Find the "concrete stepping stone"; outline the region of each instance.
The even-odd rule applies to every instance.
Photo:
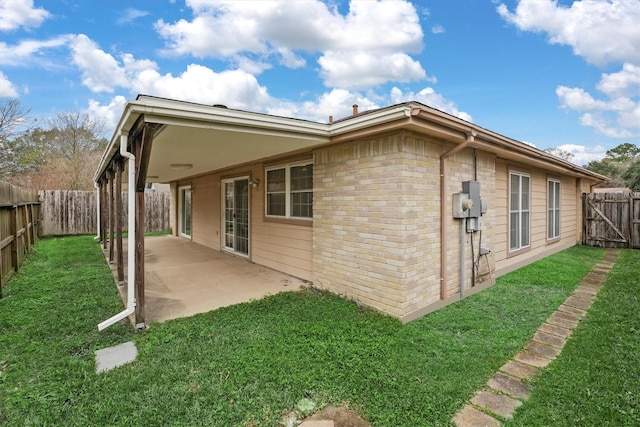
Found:
[[[471,403],[481,408],[489,410],[493,413],[505,418],[511,418],[513,413],[518,406],[522,405],[522,402],[504,395],[497,394],[489,391],[483,391],[478,393],[471,399]]]
[[[539,355],[528,352],[519,352],[514,356],[514,360],[526,364],[539,368],[543,368],[547,366],[551,361],[551,359],[546,358]]]
[[[487,383],[489,387],[500,392],[506,393],[517,398],[524,399],[528,398],[529,394],[529,391],[525,384],[519,380],[498,371]]]
[[[502,424],[498,420],[479,410],[470,405],[466,405],[456,415],[453,420],[454,424],[458,427],[498,427]]]
[[[573,314],[577,316],[583,317],[586,315],[587,311],[580,308],[576,308],[575,306],[565,305],[566,304],[561,304],[558,309],[559,310],[564,312]]]
[[[548,323],[544,323],[538,330],[544,332],[555,335],[560,337],[567,338],[572,334],[572,329],[570,329]]]
[[[134,342],[125,342],[125,343],[103,349],[95,351],[96,367],[96,372],[99,373],[107,371],[119,366],[129,363],[135,360],[137,356],[137,349]]]
[[[565,338],[538,330],[534,335],[534,340],[541,343],[546,345],[555,347],[560,349],[563,348],[566,343],[566,339]]]
[[[548,359],[555,359],[558,355],[560,353],[561,349],[540,343],[536,341],[532,341],[526,345],[525,348],[527,350],[532,354],[541,356]]]
[[[557,316],[557,312],[555,312],[548,320],[547,318],[547,323],[562,327],[566,329],[571,329],[571,330],[576,328],[578,324],[576,321],[570,321]]]
[[[586,300],[588,299],[581,298],[578,296],[570,296],[565,300],[564,305],[579,308],[584,310],[589,308],[591,305],[591,300]]]
[[[535,377],[539,371],[537,367],[527,364],[521,363],[515,360],[508,360],[499,370],[503,372],[517,378],[524,379],[531,379]]]

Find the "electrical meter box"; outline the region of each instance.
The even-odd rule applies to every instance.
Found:
[[[466,217],[473,218],[478,218],[481,216],[482,210],[481,212],[482,204],[480,194],[480,183],[477,181],[463,181],[462,184],[462,192],[468,195],[472,202],[470,209],[467,213]]]
[[[459,219],[468,217],[469,207],[471,204],[468,194],[462,193],[454,193],[452,199],[453,205],[452,203],[452,208],[453,218]]]

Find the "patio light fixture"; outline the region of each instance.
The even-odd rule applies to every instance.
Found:
[[[180,171],[182,171],[190,169],[193,167],[193,164],[187,163],[173,163],[169,165],[172,169]]]
[[[250,182],[251,186],[255,188],[257,188],[260,182],[260,179],[258,178],[253,178]]]

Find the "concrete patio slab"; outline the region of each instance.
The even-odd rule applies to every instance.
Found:
[[[222,307],[258,299],[284,291],[296,291],[308,283],[300,279],[253,263],[249,260],[194,243],[187,239],[168,235],[162,236],[149,236],[145,238],[145,320],[147,324],[206,312]],[[127,285],[118,287],[124,301],[126,295]]]
[[[99,350],[95,351],[96,367],[96,372],[99,373],[104,372],[131,362],[135,360],[137,356],[137,349],[134,342],[125,342],[125,343]]]

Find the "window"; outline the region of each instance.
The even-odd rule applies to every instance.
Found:
[[[560,200],[561,196],[560,189],[560,180],[548,179],[547,198],[548,198],[547,205],[547,240],[555,239],[560,237]]]
[[[310,162],[301,164],[291,164],[267,169],[266,174],[266,215],[273,217],[293,218],[298,219],[311,219],[313,216],[312,208],[313,202],[313,166]]]
[[[530,177],[525,174],[517,172],[510,172],[510,199],[509,208],[510,212],[509,223],[509,251],[515,251],[528,247],[530,244]]]

